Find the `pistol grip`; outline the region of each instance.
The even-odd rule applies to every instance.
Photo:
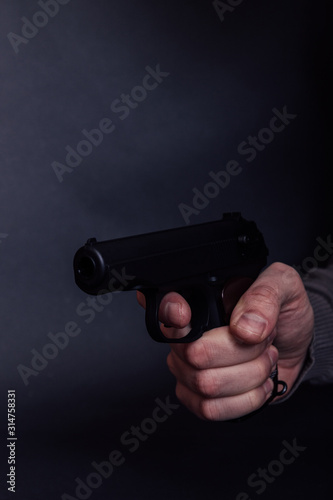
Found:
[[[201,286],[194,288],[178,291],[188,302],[191,307],[192,316],[191,321],[192,329],[187,335],[181,338],[168,338],[162,333],[158,317],[159,307],[164,296],[167,292],[161,292],[157,290],[149,289],[143,290],[146,300],[146,327],[152,339],[158,342],[169,343],[188,343],[197,340],[207,330],[228,324],[233,309],[240,297],[250,285],[254,281],[247,278],[239,278],[226,283],[222,291],[221,287],[205,286]],[[267,406],[277,396],[282,396],[287,390],[287,384],[278,378],[278,368],[277,364],[271,376],[274,383],[274,387],[271,396],[262,407],[245,416],[232,420],[234,422],[240,422],[258,413]]]
[[[163,298],[166,293],[156,289],[151,289],[147,288],[142,290],[146,298],[146,325],[148,332],[153,339],[158,342],[179,343],[186,343],[194,341],[201,337],[204,332],[208,330],[229,324],[231,314],[233,309],[241,296],[249,287],[253,283],[253,279],[246,277],[238,277],[227,280],[223,287],[213,281],[208,285],[199,285],[181,289],[176,291],[182,295],[189,304],[191,308],[191,330],[186,336],[176,339],[169,338],[164,335],[161,330],[158,315],[160,305]]]

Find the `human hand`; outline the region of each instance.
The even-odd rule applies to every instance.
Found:
[[[179,400],[200,418],[211,420],[227,420],[237,418],[252,412],[261,407],[271,395],[273,384],[270,376],[279,359],[279,378],[287,382],[289,392],[295,382],[302,367],[312,338],[314,321],[312,308],[300,277],[294,269],[282,263],[274,263],[265,270],[242,296],[235,307],[231,316],[229,325],[208,331],[197,341],[187,344],[171,344],[171,351],[167,359],[169,369],[177,379],[176,394]],[[169,337],[181,337],[190,331],[191,309],[183,297],[173,291],[163,298],[159,312],[160,320],[170,327],[161,327],[163,334]],[[144,308],[145,304],[144,296],[138,292],[138,301]]]

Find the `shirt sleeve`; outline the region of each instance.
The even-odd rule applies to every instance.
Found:
[[[328,266],[322,269],[316,269],[308,273],[304,279],[304,285],[314,312],[315,323],[313,339],[308,352],[308,363],[302,374],[303,376],[302,381],[309,381],[316,384],[333,383],[333,261],[331,260]]]
[[[282,402],[289,398],[303,382],[309,382],[312,384],[324,384],[333,383],[333,258],[326,268],[315,268],[303,277],[303,282],[314,312],[314,333],[313,338],[308,350],[307,357],[298,378],[286,397],[279,400]]]

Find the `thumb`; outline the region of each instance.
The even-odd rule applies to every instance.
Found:
[[[294,274],[289,272],[289,267],[283,264],[278,263],[274,263],[264,271],[242,296],[235,307],[230,319],[230,329],[232,334],[238,339],[243,342],[251,344],[257,344],[268,338],[275,329],[281,309],[285,303],[292,299],[292,294],[291,290],[295,288],[290,281],[295,279]]]

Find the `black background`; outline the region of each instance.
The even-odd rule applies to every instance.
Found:
[[[198,214],[190,217],[191,224],[217,219],[226,211],[240,211],[248,219],[256,221],[270,250],[269,263],[278,260],[294,266],[312,256],[318,235],[326,240],[331,226],[328,156],[328,70],[331,59],[328,23],[332,21],[329,2],[291,1],[243,1],[221,21],[211,1],[105,1],[71,0],[15,53],[7,33],[21,34],[24,16],[31,20],[40,7],[36,1],[2,0],[0,10],[1,127],[0,266],[1,308],[1,333],[0,346],[1,498],[10,498],[4,478],[8,471],[6,444],[6,404],[8,388],[17,390],[17,499],[60,499],[63,492],[75,496],[75,477],[85,479],[92,471],[91,462],[106,460],[112,449],[122,450],[126,461],[90,495],[94,499],[171,498],[235,498],[244,490],[252,498],[324,498],[330,490],[331,447],[331,386],[319,388],[305,385],[289,400],[241,424],[202,422],[180,407],[132,454],[119,442],[123,433],[152,415],[156,398],[175,402],[174,381],[164,362],[169,348],[152,342],[145,330],[144,315],[132,293],[117,294],[89,325],[75,311],[87,297],[73,284],[72,259],[75,252],[91,235],[101,240],[186,225],[177,205],[192,205],[193,187],[203,191],[211,171],[224,170],[228,161],[237,159],[243,171]],[[81,131],[95,129],[103,118],[111,118],[116,128],[60,183],[51,165],[55,160],[64,164],[67,144],[74,148],[84,138]],[[69,321],[76,321],[82,331],[25,386],[17,368],[19,364],[30,366],[33,348],[40,352],[49,341],[47,334],[61,332]],[[272,482],[260,496],[246,484],[249,476],[278,458],[284,441],[294,441],[307,449]],[[238,151],[239,144],[269,125],[273,108],[282,109],[297,115],[250,163]],[[148,65],[170,74],[123,120],[109,108],[113,101],[142,83]]]

